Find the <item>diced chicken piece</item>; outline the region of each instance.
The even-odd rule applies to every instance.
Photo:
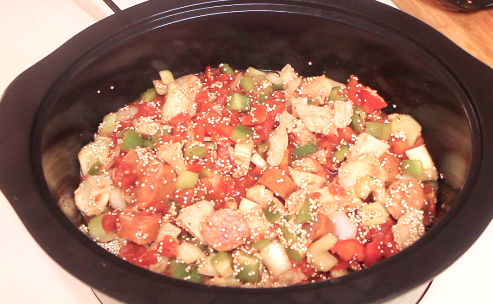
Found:
[[[383,170],[384,170],[386,178],[378,178],[383,182],[384,182],[386,187],[391,186],[389,185],[396,181],[401,174],[401,162],[398,157],[392,154],[386,152],[381,155],[379,159],[381,165]]]
[[[370,155],[363,155],[358,158],[342,163],[338,170],[338,175],[337,182],[342,186],[346,188],[354,188],[358,179],[368,176],[372,169],[373,168],[372,163],[374,161],[374,157]]]
[[[302,158],[294,161],[293,161],[291,165],[293,169],[304,172],[308,172],[315,173],[319,171],[319,167],[313,159],[309,158]]]
[[[182,226],[192,235],[201,241],[205,242],[202,232],[202,225],[207,217],[215,211],[212,203],[206,200],[202,200],[181,210],[177,217],[177,223]]]
[[[346,188],[353,188],[359,178],[367,176],[375,177],[381,174],[381,165],[379,161],[379,157],[386,152],[390,146],[386,143],[377,139],[369,134],[365,133],[361,133],[358,137],[355,144],[351,149],[350,153],[346,161],[342,164],[338,170],[338,183]]]
[[[302,203],[309,197],[310,197],[310,192],[306,189],[302,188],[290,194],[286,200],[285,200],[284,204],[289,213],[294,212],[292,211],[296,210],[297,206]]]
[[[288,167],[290,174],[294,181],[296,185],[300,188],[306,188],[307,190],[312,191],[320,188],[325,184],[327,180],[324,178],[318,175],[312,173],[299,171],[294,169],[290,167]]]
[[[397,249],[403,250],[411,245],[424,235],[425,231],[425,227],[423,223],[423,219],[424,217],[422,212],[414,210],[411,210],[398,219],[396,226],[392,227],[392,231],[394,235],[394,239],[397,245]]]
[[[308,103],[308,99],[305,97],[299,97],[295,98],[294,97],[287,99],[291,105],[292,114],[295,118],[299,118],[300,117],[297,110],[296,109],[296,105],[300,104],[301,105],[307,105]]]
[[[294,134],[298,134],[304,127],[304,126],[303,122],[287,112],[288,111],[285,111],[281,114],[280,119],[280,124],[283,124],[286,128],[287,132]]]
[[[234,148],[233,156],[234,158],[234,164],[236,165],[236,169],[233,175],[236,178],[242,177],[248,175],[248,170],[250,166],[250,163],[252,156],[254,144],[253,142],[246,142],[242,143],[237,143]]]
[[[329,185],[320,189],[315,190],[314,192],[318,192],[320,195],[318,201],[322,208],[322,211],[327,214],[334,212],[339,209],[357,205],[361,204],[361,199],[357,198],[352,189],[347,189],[335,183],[330,183]]]
[[[265,186],[272,191],[273,191],[276,196],[280,196],[281,198],[285,199],[293,192],[297,190],[297,186],[287,172],[281,169],[275,168],[268,168],[262,175],[258,180],[257,183]]]
[[[184,261],[186,264],[190,264],[207,257],[205,253],[197,246],[186,241],[181,243],[176,247],[177,257]]]
[[[305,96],[315,101],[319,104],[324,104],[330,94],[332,88],[332,84],[330,80],[324,75],[316,77],[307,77],[302,80],[301,87],[301,96]]]
[[[86,145],[79,151],[78,156],[82,174],[84,176],[88,176],[90,168],[98,163],[101,165],[107,162],[109,156],[111,139],[103,137],[99,137],[97,140]]]
[[[297,90],[300,85],[303,79],[299,76],[291,65],[288,64],[280,71],[279,76],[284,84],[284,89],[286,93],[287,97],[288,97],[292,96],[295,91]]]
[[[183,144],[179,142],[174,143],[166,143],[158,147],[157,152],[157,156],[164,161],[169,164],[173,167],[177,174],[187,169],[187,165],[183,154],[182,147],[183,149]]]
[[[333,118],[335,126],[338,128],[342,128],[346,127],[350,124],[352,120],[353,110],[353,106],[352,102],[348,101],[334,101],[333,105],[334,107],[334,118]]]
[[[270,147],[267,153],[267,162],[272,166],[278,166],[281,162],[284,156],[284,154],[288,146],[289,141],[285,126],[281,124],[273,131],[269,139],[270,143]]]
[[[269,202],[273,199],[274,195],[272,191],[268,189],[263,185],[259,184],[257,184],[247,189],[246,194],[246,198],[247,198],[259,204],[263,207],[267,206]]]
[[[352,147],[348,158],[353,159],[357,158],[363,154],[370,154],[377,158],[386,152],[387,152],[390,147],[388,144],[383,141],[379,140],[371,135],[366,133],[359,134],[353,147]]]
[[[140,245],[147,244],[155,240],[158,233],[161,218],[161,214],[156,214],[146,215],[127,212],[120,213],[118,218],[119,228],[117,235],[121,237],[134,242]]]
[[[297,270],[295,270],[291,269],[286,271],[282,274],[279,277],[276,281],[276,285],[278,284],[281,286],[289,286],[298,284],[302,282],[309,277],[302,272]]]
[[[186,75],[179,78],[175,81],[177,85],[183,93],[184,93],[188,100],[194,101],[195,97],[202,85],[201,81],[200,80],[196,75],[190,74]]]
[[[134,128],[137,133],[145,137],[149,137],[151,136],[159,130],[161,126],[159,122],[155,121],[156,120],[152,117],[147,116],[143,116],[134,120],[133,123]]]
[[[74,196],[76,207],[87,216],[93,216],[101,214],[105,209],[108,203],[112,187],[112,182],[108,175],[104,174],[100,175],[90,175],[83,181],[75,191]]]
[[[328,107],[324,106],[318,106],[297,104],[293,106],[296,110],[299,116],[302,120],[308,130],[311,132],[325,134],[323,135],[337,134],[337,129],[334,123],[333,118],[333,114],[332,110]]]
[[[317,138],[316,134],[315,134],[311,132],[305,127],[304,127],[299,134],[298,133],[294,141],[301,145],[303,145],[316,142]]]
[[[166,100],[163,106],[162,111],[162,118],[171,118],[183,112],[188,112],[192,117],[195,113],[195,104],[194,100],[200,86],[200,82],[196,75],[188,75],[176,80],[175,82],[171,82],[168,86],[168,91],[166,96]]]
[[[298,74],[290,64],[286,64],[281,70],[279,73],[279,77],[281,78],[284,83],[288,83],[297,78],[299,78]]]

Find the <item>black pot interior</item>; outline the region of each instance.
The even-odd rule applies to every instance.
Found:
[[[330,78],[343,82],[352,74],[359,75],[361,82],[374,88],[390,103],[395,105],[389,112],[410,113],[422,124],[424,138],[440,172],[445,174],[441,182],[439,222],[454,205],[470,174],[474,143],[478,130],[471,103],[457,79],[438,58],[414,41],[382,24],[337,9],[323,10],[316,6],[310,8],[285,5],[265,5],[256,7],[244,4],[239,12],[218,6],[205,7],[193,12],[150,17],[121,30],[80,58],[59,79],[41,105],[35,125],[31,155],[35,167],[39,165],[38,183],[47,203],[55,210],[59,194],[72,191],[78,185],[80,177],[77,156],[79,149],[90,141],[104,115],[127,104],[152,85],[152,80],[159,78],[158,70],[169,69],[177,76],[204,71],[206,66],[216,66],[223,61],[240,70],[252,66],[260,69],[279,70],[288,62],[303,76],[326,74]],[[388,298],[430,279],[434,272],[427,277],[416,278],[414,283],[404,282],[398,289],[386,290],[385,286],[376,287],[373,281],[385,273],[385,262],[354,275],[368,286],[339,286],[341,295],[307,297],[310,301],[357,302],[363,299],[368,302]],[[82,242],[103,259],[158,284],[188,288],[193,284],[178,282],[139,270],[126,262],[113,260],[105,251],[84,241]],[[328,288],[352,280],[343,278],[337,282],[317,283],[315,287],[293,287],[287,288],[296,291]],[[110,287],[95,286],[104,291],[132,302],[137,298],[127,292]],[[195,291],[222,293],[221,288],[194,287]],[[269,291],[242,291],[249,295],[268,296]],[[169,292],[170,303],[174,303],[176,294]],[[216,295],[211,302],[226,300]],[[69,219],[62,219],[69,230]],[[83,233],[75,234],[78,238],[84,238]],[[151,298],[142,297],[142,303]],[[402,258],[408,257],[403,251]],[[186,299],[188,295],[180,294]]]

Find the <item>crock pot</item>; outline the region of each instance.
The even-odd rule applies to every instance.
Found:
[[[267,301],[273,303],[376,303],[391,299],[430,280],[451,264],[476,240],[493,216],[491,177],[493,154],[491,107],[493,71],[469,55],[431,28],[400,12],[374,2],[358,1],[223,1],[203,2],[195,1],[146,2],[107,18],[80,33],[46,58],[23,73],[6,90],[0,104],[0,141],[4,145],[0,154],[0,172],[11,172],[0,177],[0,187],[30,232],[44,250],[63,267],[84,282],[113,297],[129,303],[179,302],[198,303],[254,303]],[[126,262],[107,252],[81,233],[74,222],[61,211],[57,204],[60,194],[72,192],[79,180],[77,151],[90,140],[103,116],[131,101],[152,84],[161,68],[171,69],[178,76],[202,71],[207,64],[213,66],[223,62],[241,69],[251,66],[275,70],[290,62],[303,76],[324,74],[343,82],[351,74],[359,75],[362,82],[375,89],[395,106],[395,111],[412,114],[423,126],[423,136],[443,178],[440,183],[440,210],[437,221],[424,237],[406,250],[372,267],[334,280],[292,287],[265,289],[243,289],[208,286],[177,280],[150,272]]]

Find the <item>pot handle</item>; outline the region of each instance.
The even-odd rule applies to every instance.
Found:
[[[115,14],[121,12],[121,9],[117,6],[119,5],[115,4],[112,0],[103,0],[110,8]]]

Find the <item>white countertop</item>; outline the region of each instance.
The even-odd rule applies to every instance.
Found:
[[[54,50],[77,33],[94,23],[112,14],[111,10],[104,4],[103,0],[18,0],[12,1],[0,0],[0,92],[2,92],[15,77]],[[0,303],[48,303],[97,304],[101,303],[95,296],[90,287],[81,282],[63,269],[42,250],[27,231],[5,197],[0,192],[0,230],[2,234],[0,254],[0,268],[1,272]],[[448,303],[493,303],[491,276],[493,272],[491,257],[493,250],[493,226],[491,223],[488,228],[473,246],[454,264],[434,280],[428,292],[420,303],[425,304]],[[115,0],[118,6],[123,9],[145,1],[139,0]],[[385,4],[394,5],[388,0],[382,0]]]

